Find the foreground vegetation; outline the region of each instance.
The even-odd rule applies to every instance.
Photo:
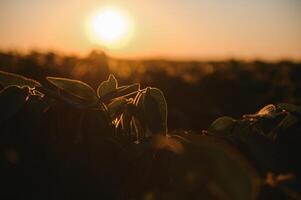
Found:
[[[22,54],[14,52],[0,52],[0,70],[16,73],[36,80],[47,85],[46,76],[64,77],[83,81],[96,90],[100,80],[105,80],[110,74],[114,74],[120,83],[126,85],[133,83],[140,83],[142,87],[150,86],[160,88],[164,93],[169,108],[168,125],[170,130],[197,130],[205,129],[217,118],[226,115],[238,118],[247,113],[251,113],[264,106],[270,104],[284,102],[301,105],[301,62],[284,61],[274,62],[229,60],[219,61],[176,61],[159,59],[155,60],[129,60],[112,58],[100,52],[95,51],[88,55],[80,57],[55,53],[49,53],[33,52],[26,54]]]
[[[18,75],[0,71],[0,83],[3,88],[0,94],[0,150],[1,155],[0,166],[2,187],[1,196],[12,199],[201,199],[300,199],[300,185],[301,165],[297,154],[301,149],[301,107],[293,104],[271,104],[264,107],[254,114],[247,114],[238,119],[227,117],[221,117],[213,121],[207,130],[191,132],[183,131],[167,131],[167,105],[164,95],[159,89],[151,87],[141,88],[140,84],[132,84],[120,86],[112,74],[95,89],[83,82],[72,79],[49,77],[40,82]]]

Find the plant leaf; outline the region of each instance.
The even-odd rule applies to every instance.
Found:
[[[63,90],[72,95],[84,100],[86,100],[90,102],[97,102],[97,100],[98,100],[94,90],[87,84],[81,81],[71,79],[54,77],[47,77],[48,82],[49,81],[57,87]]]
[[[122,113],[122,109],[123,111],[128,101],[126,98],[119,98],[115,100],[108,105],[108,111],[112,119],[114,119],[117,115]]]
[[[21,109],[25,104],[28,98],[29,92],[29,88],[27,87],[22,88],[17,86],[11,86],[4,88],[0,93],[0,123],[4,120],[5,120],[11,117]]]
[[[272,138],[259,133],[257,129],[253,126],[250,126],[249,121],[241,120],[236,122],[236,124],[232,132],[233,133],[231,139],[232,143],[239,147],[240,147],[241,151],[257,164],[257,166],[260,170],[265,172],[270,169],[271,169],[274,163],[275,159],[275,149],[274,142]]]
[[[209,128],[208,131],[214,133],[220,133],[227,134],[231,134],[231,130],[232,130],[236,122],[233,118],[225,116],[217,119],[213,122],[212,123]]]
[[[108,80],[102,82],[99,86],[97,90],[97,94],[99,98],[103,99],[106,96],[115,92],[116,92],[116,91],[118,84],[118,83],[115,77],[111,74],[108,79]]]
[[[0,71],[0,85],[4,86],[2,87],[12,86],[10,85],[24,86],[28,86],[32,88],[36,87],[37,86],[41,86],[39,82],[36,81],[25,77],[20,75],[3,71]]]
[[[144,102],[145,92],[143,93],[138,93],[135,98],[133,106],[130,106],[131,104],[129,106],[129,109],[132,114],[135,118],[134,117],[135,121],[139,121],[139,126],[140,124],[139,130],[143,132],[146,132],[146,125],[147,127],[146,120],[144,106]]]
[[[148,129],[153,133],[161,133],[166,134],[167,132],[167,104],[163,94],[162,91],[156,88],[152,88],[148,87],[146,91],[143,98],[143,102],[144,113],[146,120]]]
[[[140,88],[140,84],[133,84],[131,85],[119,87],[113,92],[106,95],[101,98],[104,100],[104,101],[120,97],[125,96],[133,95],[137,93],[137,92]]]

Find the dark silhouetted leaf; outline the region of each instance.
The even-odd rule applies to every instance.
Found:
[[[119,87],[114,91],[116,92],[110,93],[102,98],[105,100],[109,100],[111,99],[120,97],[125,96],[133,95],[137,93],[137,92],[140,88],[140,84],[133,84],[131,85]]]
[[[17,86],[9,86],[1,91],[0,96],[0,122],[7,119],[11,117],[21,109],[24,105],[28,98],[29,90],[29,88],[27,87],[21,88]]]
[[[55,100],[51,98],[47,98],[36,95],[31,95],[27,103],[28,103],[28,105],[33,111],[38,112],[46,112],[55,101]]]
[[[113,119],[119,114],[121,114],[126,105],[128,101],[126,98],[119,98],[117,99],[116,99],[108,105],[108,111],[112,119]]]
[[[233,118],[225,116],[226,117],[221,117],[215,120],[211,125],[208,130],[209,132],[214,133],[221,133],[225,135],[231,134],[231,132],[236,122]]]
[[[46,79],[59,88],[74,96],[79,98],[90,102],[93,103],[97,102],[98,100],[96,96],[95,91],[90,86],[83,82],[76,80],[64,78],[50,77],[46,77],[48,78]]]
[[[28,86],[32,88],[36,87],[37,86],[41,86],[39,85],[41,84],[36,81],[25,77],[17,74],[1,71],[0,72],[0,84],[4,87],[11,86],[9,85],[24,86]]]
[[[144,113],[148,129],[153,133],[161,133],[165,134],[167,131],[167,106],[166,101],[163,94],[159,89],[155,88],[147,88],[146,92],[145,93],[141,100],[143,104]]]
[[[260,169],[265,172],[265,171],[269,169],[273,166],[275,157],[275,151],[274,147],[273,142],[269,136],[265,136],[264,134],[258,133],[259,130],[255,127],[254,126],[250,126],[249,122],[244,120],[239,120],[236,124],[232,132],[233,134],[231,138],[243,151],[245,153],[252,158],[250,159],[254,161]]]

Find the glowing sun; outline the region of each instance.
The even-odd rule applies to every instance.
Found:
[[[119,9],[110,7],[99,10],[89,19],[89,30],[91,38],[93,41],[101,45],[105,46],[109,48],[119,48],[125,44],[128,40],[133,30],[132,24],[129,16]]]

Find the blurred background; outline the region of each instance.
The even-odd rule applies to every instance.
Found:
[[[84,1],[76,0],[0,0],[0,70],[19,73],[43,82],[46,76],[58,76],[78,79],[88,83],[95,88],[112,73],[119,79],[121,84],[141,82],[143,86],[158,87],[165,93],[169,109],[169,130],[182,129],[195,130],[206,129],[215,118],[225,115],[239,117],[243,114],[255,112],[265,104],[283,102],[301,104],[301,0],[187,0],[144,1],[134,0],[120,0],[104,1],[88,0]]]

